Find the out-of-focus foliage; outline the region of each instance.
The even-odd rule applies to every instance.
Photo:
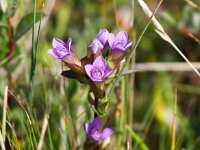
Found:
[[[22,108],[13,96],[9,94],[7,113],[6,147],[16,149],[36,149],[42,136],[43,121],[46,113],[48,117],[48,123],[44,136],[42,149],[83,149],[86,138],[84,124],[93,118],[92,109],[88,102],[89,98],[88,94],[89,87],[74,80],[63,79],[61,75],[62,70],[65,66],[50,56],[47,52],[52,46],[51,40],[55,37],[59,38],[65,41],[70,35],[73,39],[72,46],[73,50],[81,57],[85,56],[87,52],[87,45],[96,35],[101,28],[106,28],[110,31],[117,32],[120,30],[126,30],[133,41],[137,40],[138,36],[142,31],[148,20],[136,1],[112,0],[114,1],[102,0],[38,0],[36,6],[36,10],[43,13],[36,13],[35,36],[34,45],[39,37],[37,51],[36,66],[33,80],[30,84],[32,41],[32,33],[34,6],[33,0],[0,0],[0,95],[0,110],[3,108],[4,89],[7,84],[11,92],[20,100],[21,104],[27,111],[32,123],[30,127],[27,116]],[[137,149],[141,146],[131,135],[132,131],[127,130],[127,126],[131,128],[142,140],[150,149],[159,149],[161,150],[170,149],[172,133],[171,131],[175,94],[175,89],[177,89],[177,119],[176,138],[175,143],[176,149],[198,149],[200,146],[199,137],[200,113],[199,109],[200,105],[200,79],[196,76],[194,72],[174,72],[137,72],[123,77],[113,94],[110,103],[110,117],[109,125],[113,128],[115,132],[111,138],[103,142],[102,146],[105,149],[117,148],[115,149],[127,149],[128,146],[133,149]],[[190,61],[200,61],[200,30],[200,2],[197,0],[192,2],[197,5],[192,5],[189,1],[177,0],[170,0],[163,3],[156,14],[158,21],[162,24],[166,31]],[[176,62],[178,63],[183,61],[173,48],[160,38],[154,31],[153,25],[150,25],[141,42],[136,51],[135,58],[131,62],[129,67],[133,67],[135,63],[144,62]],[[147,4],[153,11],[157,5],[158,1],[147,1]],[[40,36],[38,36],[39,23],[42,14]],[[0,129],[2,126],[2,119],[0,119]],[[30,99],[33,101],[31,106]],[[0,111],[0,117],[3,112]]]

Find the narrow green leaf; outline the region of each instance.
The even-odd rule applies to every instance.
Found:
[[[32,20],[33,13],[32,13],[28,14],[29,15],[23,17],[17,27],[16,32],[14,36],[14,38],[16,41],[22,37],[33,25],[34,23],[33,18]],[[35,23],[39,21],[41,17],[41,13],[39,12],[37,12],[36,15]]]
[[[133,138],[140,146],[142,150],[149,150],[149,149],[139,136],[133,131],[130,127],[126,126],[127,131],[130,133]]]

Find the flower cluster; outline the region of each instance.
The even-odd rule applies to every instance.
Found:
[[[88,101],[94,106],[95,112],[95,116],[100,116],[102,117],[105,111],[106,105],[107,107],[107,102],[101,103],[101,100],[105,98],[105,80],[110,76],[114,77],[117,75],[117,71],[120,67],[121,61],[126,57],[126,50],[134,43],[129,42],[127,33],[123,31],[118,32],[116,35],[107,31],[106,29],[101,29],[95,38],[90,43],[87,48],[87,55],[81,59],[78,58],[71,48],[72,40],[70,36],[66,43],[61,40],[56,38],[53,39],[52,44],[53,48],[49,49],[48,53],[54,57],[63,61],[71,70],[66,70],[62,72],[63,76],[76,79],[82,83],[89,84],[91,90],[94,95],[94,100]],[[85,124],[86,131],[89,136],[96,141],[100,141],[109,136],[114,132],[110,128],[106,128],[102,129],[102,125],[100,122],[100,118],[96,117],[93,121]]]

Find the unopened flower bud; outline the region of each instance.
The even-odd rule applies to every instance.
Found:
[[[108,29],[101,29],[97,35],[96,38],[97,39],[101,42],[103,46],[105,46],[107,42],[109,33],[107,30]]]
[[[87,53],[92,54],[96,54],[101,53],[101,52],[104,47],[99,40],[95,39],[88,45],[88,50],[89,52]]]

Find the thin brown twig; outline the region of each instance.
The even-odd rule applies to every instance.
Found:
[[[162,71],[192,71],[192,69],[187,63],[181,62],[175,62],[159,63],[150,62],[148,63],[136,63],[134,67],[132,67],[132,70],[128,70],[124,72],[124,74],[128,73],[137,72],[142,72],[153,71],[157,72]],[[193,66],[197,69],[200,70],[200,63],[198,62],[192,62]]]
[[[28,113],[21,103],[19,99],[9,90],[8,91],[14,98],[21,107],[25,113],[29,122],[29,125],[32,126],[32,123]]]
[[[187,35],[190,37],[196,42],[200,45],[200,39],[197,38],[194,34],[190,33]]]
[[[199,11],[200,11],[200,8],[197,4],[190,0],[185,0],[183,1],[187,2],[187,4],[196,9]]]

